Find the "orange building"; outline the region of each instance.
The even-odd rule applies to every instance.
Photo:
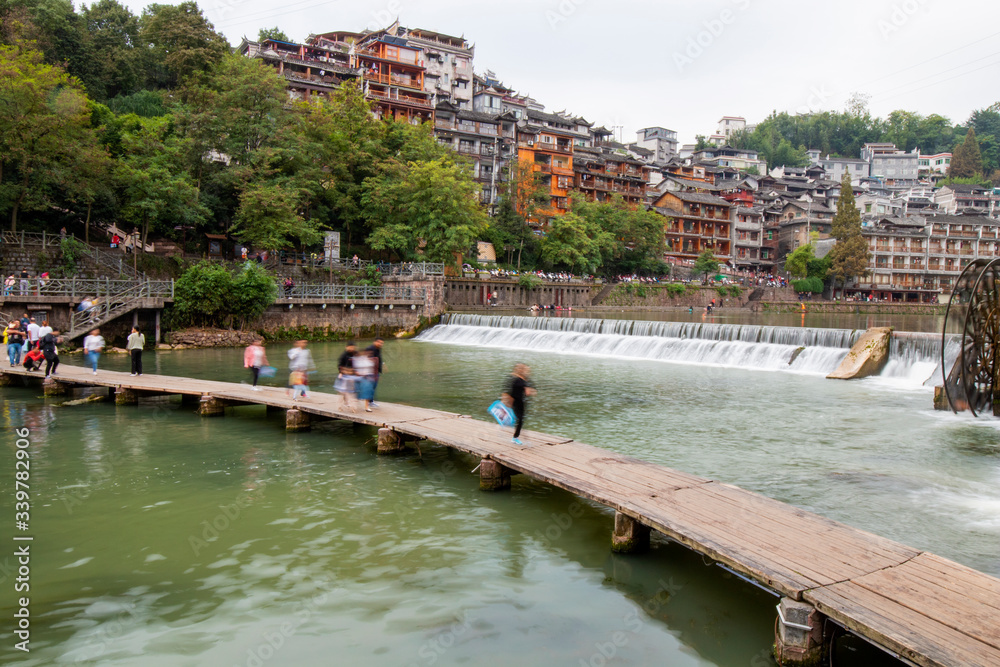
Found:
[[[654,210],[668,218],[665,229],[668,248],[665,255],[685,259],[694,259],[706,250],[710,250],[719,261],[726,262],[732,258],[732,203],[710,194],[685,191],[666,191],[657,198],[653,205]]]
[[[548,205],[541,208],[529,223],[538,227],[545,227],[551,217],[567,213],[569,192],[574,186],[573,158],[574,142],[579,135],[573,122],[555,114],[549,114],[529,109],[527,113],[527,119],[517,130],[518,159],[523,168],[528,168],[538,176],[539,181],[549,195]]]

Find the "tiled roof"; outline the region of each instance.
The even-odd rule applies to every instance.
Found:
[[[668,191],[663,194],[670,194],[687,203],[696,203],[727,207],[732,207],[731,203],[719,197],[713,195],[702,193],[698,193],[687,191]]]

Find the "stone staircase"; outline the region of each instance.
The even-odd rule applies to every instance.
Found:
[[[148,300],[155,297],[150,294],[147,283],[137,283],[115,293],[99,297],[98,303],[85,312],[74,311],[71,316],[70,329],[62,335],[66,341],[72,340],[119,317],[139,308],[148,306]]]
[[[609,283],[604,286],[597,295],[593,298],[591,306],[596,306],[600,304],[611,292],[616,286],[614,283]]]

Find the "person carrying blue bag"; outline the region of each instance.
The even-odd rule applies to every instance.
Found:
[[[516,421],[512,441],[516,445],[524,445],[519,436],[523,427],[525,412],[525,398],[533,396],[536,392],[530,380],[530,368],[525,364],[519,363],[514,366],[509,382],[507,391],[502,396],[503,403],[512,410]]]

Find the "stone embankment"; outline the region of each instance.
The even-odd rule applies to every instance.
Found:
[[[157,349],[185,349],[201,347],[240,347],[248,345],[261,337],[259,333],[251,331],[216,329],[188,329],[168,333],[168,343],[159,345]]]

